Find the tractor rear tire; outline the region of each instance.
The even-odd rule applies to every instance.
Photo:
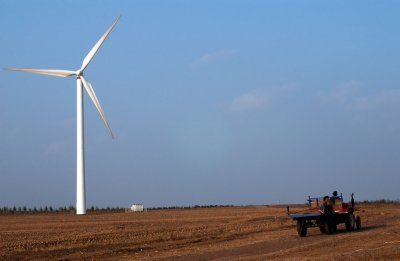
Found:
[[[307,227],[306,222],[301,220],[297,220],[297,228],[296,226],[298,234],[301,237],[305,237],[307,234]]]

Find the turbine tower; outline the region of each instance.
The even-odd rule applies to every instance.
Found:
[[[63,70],[45,69],[12,68],[4,68],[4,70],[9,70],[32,73],[63,77],[72,76],[76,76],[77,84],[77,187],[76,210],[77,215],[86,214],[85,176],[84,145],[84,126],[83,103],[83,87],[90,97],[100,116],[108,130],[112,138],[114,138],[112,131],[107,121],[101,106],[91,85],[84,77],[83,73],[85,69],[91,61],[104,41],[117,23],[121,16],[121,14],[100,38],[83,60],[81,68],[76,71]]]

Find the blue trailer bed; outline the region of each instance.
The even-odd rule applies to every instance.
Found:
[[[294,219],[294,220],[306,218],[310,219],[319,217],[322,215],[319,213],[305,213],[301,214],[289,214],[288,217]]]

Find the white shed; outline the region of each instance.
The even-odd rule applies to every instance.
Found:
[[[144,210],[144,205],[142,204],[133,204],[130,209],[132,212],[143,212]]]

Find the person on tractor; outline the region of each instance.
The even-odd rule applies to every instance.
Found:
[[[337,191],[333,191],[332,196],[330,198],[329,203],[331,206],[335,205],[336,199],[342,199],[337,195]]]

